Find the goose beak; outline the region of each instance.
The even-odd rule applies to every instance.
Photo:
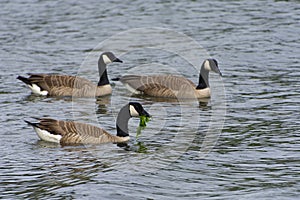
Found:
[[[118,58],[116,58],[112,61],[114,62],[118,62],[123,63],[123,61]]]
[[[217,68],[213,70],[214,72],[218,74],[222,77],[222,74],[219,68]]]
[[[150,117],[152,116],[147,112],[144,110],[143,109],[141,116]]]

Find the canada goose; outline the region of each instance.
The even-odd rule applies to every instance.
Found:
[[[149,76],[129,75],[122,76],[121,78],[111,79],[113,80],[120,81],[131,91],[136,94],[145,94],[151,96],[157,97],[178,98],[206,98],[210,97],[210,91],[208,77],[210,71],[217,73],[221,76],[222,75],[218,67],[218,62],[214,59],[206,59],[202,64],[199,76],[199,82],[197,86],[191,81],[183,77],[171,75],[153,75]]]
[[[100,55],[98,62],[98,68],[100,79],[97,86],[93,83],[86,79],[75,76],[62,75],[40,74],[28,74],[31,76],[28,78],[20,76],[16,78],[22,81],[31,89],[34,94],[42,95],[55,96],[66,96],[87,97],[102,96],[107,95],[112,93],[112,89],[109,83],[107,72],[106,65],[113,62],[123,62],[116,57],[113,53],[109,52],[105,52]]]
[[[101,128],[91,125],[78,122],[70,121],[64,121],[47,118],[42,118],[36,123],[30,122],[25,120],[25,122],[32,126],[41,140],[51,142],[58,143],[62,145],[83,144],[91,144],[110,143],[108,142],[117,143],[125,143],[129,140],[128,127],[128,122],[131,117],[137,117],[141,116],[150,117],[150,116],[144,109],[140,103],[134,102],[130,102],[121,109],[117,117],[116,127],[117,129],[117,135],[113,135]]]

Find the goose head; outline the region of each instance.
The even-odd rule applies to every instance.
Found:
[[[122,108],[121,109],[117,117],[117,121],[116,125],[117,131],[117,136],[121,137],[125,137],[129,136],[128,131],[128,122],[131,117],[140,117],[144,116],[146,117],[150,117],[150,114],[146,111],[145,111],[143,107],[140,103],[136,102],[130,102]]]
[[[100,59],[103,63],[107,65],[108,64],[114,62],[122,62],[120,63],[124,62],[118,58],[111,52],[105,52],[101,54]]]
[[[202,90],[208,88],[209,88],[209,79],[208,81],[209,73],[210,71],[214,72],[222,76],[222,74],[218,66],[218,62],[214,59],[207,59],[203,61],[200,72],[199,76],[199,80],[198,84],[196,88],[198,90]],[[210,95],[205,95],[208,96]]]
[[[218,66],[218,62],[214,59],[207,59],[203,62],[202,66],[205,70],[214,72],[220,75],[221,76],[222,76],[222,72],[221,74],[219,67]]]
[[[102,86],[110,84],[109,83],[109,82],[106,69],[106,65],[113,62],[122,62],[120,63],[124,62],[118,58],[111,52],[105,52],[101,54],[98,61],[98,70],[100,79],[98,83],[98,86]]]
[[[150,117],[150,114],[144,110],[143,106],[140,103],[136,102],[129,102],[129,112],[131,117],[142,117],[140,116]]]

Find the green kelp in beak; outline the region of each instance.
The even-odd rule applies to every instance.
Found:
[[[139,126],[142,127],[146,127],[146,123],[150,121],[150,117],[144,116],[140,116],[140,122]]]
[[[146,123],[150,121],[150,117],[144,116],[140,116],[140,122],[139,126],[137,130],[136,139],[140,136],[142,130],[146,127]]]

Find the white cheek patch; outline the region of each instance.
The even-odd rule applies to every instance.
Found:
[[[32,91],[34,94],[43,95],[45,95],[45,97],[48,93],[48,91],[41,91],[41,88],[35,84],[33,84],[31,85],[33,86],[29,85],[28,86]]]
[[[60,143],[60,139],[63,137],[60,135],[56,135],[52,134],[45,130],[39,129],[41,128],[34,127],[35,130],[40,139],[45,141],[57,143]]]
[[[112,62],[107,55],[103,55],[102,57],[105,64],[108,64]]]
[[[139,115],[139,114],[134,107],[134,106],[131,105],[129,106],[130,114],[132,117],[138,117]]]
[[[210,64],[208,60],[206,60],[204,64],[204,68],[209,71],[211,71],[212,70]]]

